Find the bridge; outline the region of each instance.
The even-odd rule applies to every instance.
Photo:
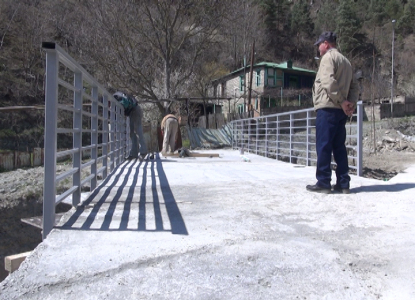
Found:
[[[415,187],[415,167],[387,182],[361,177],[361,107],[349,127],[348,145],[352,170],[351,194],[313,194],[306,191],[305,186],[315,181],[313,146],[313,111],[309,110],[236,121],[228,127],[231,137],[230,149],[199,151],[217,155],[184,158],[156,156],[138,160],[123,160],[128,149],[127,128],[121,109],[108,93],[57,45],[46,43],[47,59],[55,71],[47,71],[46,130],[49,164],[45,166],[43,241],[25,260],[18,269],[0,283],[0,299],[202,299],[209,298],[226,299],[379,299],[412,299],[415,295],[413,280],[415,276],[415,228],[413,194]],[[56,175],[56,158],[69,154],[73,157],[73,169]],[[55,205],[70,198],[73,208],[55,224]],[[74,148],[58,152],[57,144],[60,133],[73,135]],[[58,126],[58,109],[74,114],[72,128],[62,128]],[[62,86],[73,93],[74,105],[58,103]],[[75,73],[74,87],[56,73],[67,72],[62,63]],[[59,195],[56,191],[57,184],[70,177],[73,185]],[[91,159],[85,162],[81,159],[83,151],[89,151]],[[88,182],[92,188],[89,193],[82,193],[82,186]],[[84,133],[89,134],[88,144],[81,143]],[[90,111],[84,111],[84,99],[88,100]],[[81,169],[91,169],[83,179]],[[80,122],[87,116],[90,122]],[[92,94],[83,95],[87,89]]]

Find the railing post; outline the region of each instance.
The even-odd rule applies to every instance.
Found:
[[[279,151],[280,151],[279,145],[280,131],[279,124],[280,126],[279,121],[279,117],[277,114],[276,123],[276,144],[275,148],[276,158],[278,160]]]
[[[268,117],[265,117],[265,157],[269,157],[268,154]]]
[[[116,152],[116,136],[115,131],[117,127],[116,124],[115,113],[116,115],[116,105],[112,104],[110,108],[110,149],[111,153],[110,158],[110,171],[112,171],[115,167],[115,163],[116,155],[115,150]]]
[[[293,141],[294,131],[293,127],[294,123],[293,118],[293,113],[290,112],[289,116],[290,118],[290,122],[289,120],[290,125],[290,129],[289,144],[289,159],[290,163],[292,163],[292,159],[293,145]]]
[[[234,135],[235,137],[234,127],[235,121],[232,121],[231,124],[231,144],[233,150],[234,148]]]
[[[121,125],[120,114],[120,108],[118,107],[116,107],[116,117],[115,136],[116,134],[115,141],[116,145],[115,156],[115,161],[117,166],[120,162],[120,152],[121,140],[120,142],[121,136],[121,131],[120,133],[121,128],[120,123]]]
[[[256,139],[255,143],[256,147],[255,154],[258,155],[259,139],[259,121],[260,120],[256,119]]]
[[[125,133],[124,137],[124,146],[125,144],[124,150],[125,148],[123,158],[128,157],[130,152],[130,140],[129,136],[130,126],[129,118],[127,122],[127,118],[124,118],[124,129]]]
[[[104,170],[102,176],[104,180],[107,177],[108,173],[108,133],[109,135],[108,129],[108,127],[109,129],[107,117],[108,119],[108,98],[104,93],[103,98],[103,112],[102,131],[103,129],[102,137],[102,141],[103,145],[102,149],[103,163]]]
[[[125,120],[121,120],[123,121],[120,123],[121,136],[120,141],[120,161],[122,161],[122,158],[126,156],[125,154],[126,152],[126,125]]]
[[[55,206],[56,184],[56,162],[57,140],[57,117],[58,95],[58,78],[59,60],[58,53],[54,50],[46,50],[46,73],[45,96],[45,138],[44,145],[46,158],[44,164],[45,174],[43,196],[43,223],[42,238],[45,239],[55,224]]]
[[[79,168],[73,175],[73,185],[78,187],[76,191],[73,193],[72,200],[72,205],[76,207],[80,203],[81,195],[81,172],[82,150],[82,121],[83,83],[82,72],[75,72],[74,77],[74,84],[75,88],[74,99],[74,108],[75,110],[73,116],[73,127],[74,131],[73,136],[73,148],[78,149],[78,151],[73,154],[73,168]]]
[[[98,144],[98,87],[92,87],[92,104],[91,111],[92,115],[91,120],[91,143],[92,147],[91,152],[91,158],[93,162],[91,166],[91,175],[94,175],[91,181],[90,185],[91,185],[90,189],[91,191],[95,189],[97,185],[97,172]]]
[[[363,176],[363,145],[362,141],[363,131],[363,103],[362,101],[358,101],[357,106],[357,176]]]
[[[311,133],[310,116],[310,111],[307,111],[306,124],[306,166],[310,166],[311,164],[311,160],[310,162],[311,157],[310,152],[310,137]]]
[[[236,148],[239,148],[240,147],[239,143],[240,145],[241,135],[242,131],[240,130],[242,129],[240,123],[242,122],[236,121],[236,132],[237,138],[235,142]]]
[[[250,143],[251,135],[251,121],[250,119],[246,119],[246,121],[248,128],[248,141],[247,148],[249,153],[251,153]]]
[[[239,148],[243,146],[243,140],[244,134],[243,136],[244,132],[244,122],[245,121],[241,120],[238,125],[238,139],[236,144],[238,147]]]

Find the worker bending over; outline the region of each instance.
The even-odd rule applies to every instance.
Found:
[[[143,159],[147,154],[147,149],[144,137],[142,124],[143,114],[141,107],[138,104],[137,100],[132,97],[129,97],[125,94],[121,92],[116,92],[113,96],[116,100],[122,104],[124,108],[124,114],[129,117],[130,124],[130,128],[131,148],[129,157],[127,159],[139,158],[138,152],[140,155]]]
[[[161,123],[161,128],[163,135],[163,139],[162,154],[173,154],[175,149],[175,144],[177,133],[179,129],[178,122],[178,120],[174,114],[174,112],[171,113],[173,114],[169,114],[164,117]],[[169,148],[170,146],[170,152],[169,150],[168,152]]]

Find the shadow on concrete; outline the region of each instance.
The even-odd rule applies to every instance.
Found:
[[[170,231],[174,234],[188,234],[184,221],[172,192],[166,175],[163,168],[163,162],[157,153],[156,159],[152,160],[139,161],[137,166],[137,160],[128,162],[116,167],[111,175],[106,178],[76,210],[70,218],[62,226],[54,226],[57,228],[71,230],[116,231]],[[147,230],[146,225],[146,192],[147,180],[150,176],[151,185],[154,214],[156,228],[151,230]],[[139,189],[138,216],[138,220],[137,229],[132,229],[127,227],[130,220],[131,208],[134,198],[137,199],[137,189]],[[171,230],[164,229],[160,201],[161,196],[164,201],[165,208],[171,225]],[[108,209],[106,210],[103,222],[100,228],[91,228],[91,226],[99,214],[103,215],[103,204],[109,203]],[[120,203],[123,203],[119,228],[110,227],[115,212],[118,205],[118,214],[120,210]],[[81,227],[73,225],[85,218]],[[157,191],[157,173],[161,194]],[[132,175],[133,177],[132,184],[128,187],[127,184]],[[89,214],[85,217],[86,211],[93,206]],[[139,184],[140,171],[142,171],[141,184]],[[102,190],[103,192],[99,199],[96,198]],[[107,185],[110,181],[114,176],[112,183],[108,186]],[[128,188],[128,192],[125,196],[125,189]],[[149,169],[150,175],[149,177],[147,173]],[[116,189],[115,193],[112,191]]]
[[[350,189],[351,194],[352,193],[371,192],[397,192],[409,189],[415,188],[415,184],[409,183],[396,183],[398,184],[382,185],[378,185],[364,186]]]

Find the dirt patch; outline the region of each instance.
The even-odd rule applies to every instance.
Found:
[[[391,120],[382,120],[374,125],[369,122],[364,123],[363,144],[363,176],[369,178],[373,178],[381,180],[388,180],[415,163],[415,142],[410,140],[415,136],[415,117]]]
[[[405,152],[384,152],[382,153],[366,153],[363,158],[363,177],[376,179],[383,180],[388,180],[395,176],[403,171],[411,165],[415,164],[415,153]]]

